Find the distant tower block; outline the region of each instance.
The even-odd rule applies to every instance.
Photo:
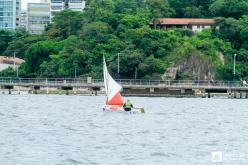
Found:
[[[28,23],[27,27],[28,31],[32,34],[42,34],[45,29],[45,28],[50,22],[50,4],[48,3],[28,3]]]
[[[20,0],[0,0],[0,29],[7,30],[15,30],[18,26],[19,28],[20,19],[20,15],[21,5]]]
[[[51,0],[50,6],[51,16],[50,14],[51,20],[55,15],[55,14],[65,9],[70,9],[76,11],[83,11],[85,7],[85,1],[83,0]]]

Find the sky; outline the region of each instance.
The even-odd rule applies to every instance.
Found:
[[[41,1],[39,0],[21,0],[22,6],[22,10],[27,10],[27,3],[36,3]]]

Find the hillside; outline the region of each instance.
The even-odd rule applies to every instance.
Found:
[[[50,24],[42,35],[30,35],[23,29],[19,29],[14,32],[0,31],[0,55],[11,56],[15,50],[17,57],[22,58],[27,62],[20,67],[19,76],[24,77],[75,77],[73,76],[82,77],[91,76],[94,78],[102,78],[102,56],[106,56],[108,65],[114,77],[118,78],[117,69],[117,53],[120,53],[120,78],[134,78],[136,71],[138,79],[187,79],[232,80],[233,76],[232,72],[233,68],[233,55],[237,53],[236,73],[237,79],[248,79],[248,12],[248,0],[203,0],[205,1],[179,0],[128,0],[104,0],[100,1],[96,0],[88,0],[86,9],[84,13],[67,10],[62,11],[54,17],[53,24]],[[215,18],[220,30],[212,29],[195,34],[189,30],[177,29],[165,30],[150,28],[149,23],[163,17],[192,18]],[[6,75],[3,70],[0,75]]]

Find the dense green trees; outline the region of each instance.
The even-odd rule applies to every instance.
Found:
[[[53,23],[46,27],[46,31],[41,35],[30,35],[22,29],[19,29],[14,32],[4,31],[0,31],[0,54],[12,56],[14,51],[18,57],[24,58],[26,62],[21,67],[19,71],[21,77],[59,77],[92,76],[95,78],[102,78],[102,57],[105,56],[111,73],[117,79],[117,53],[120,53],[120,78],[154,78],[159,79],[166,76],[165,72],[171,67],[179,68],[176,78],[181,79],[219,79],[232,80],[233,54],[237,53],[237,74],[238,78],[248,78],[247,68],[248,64],[248,0],[128,0],[87,0],[86,8],[84,12],[78,12],[69,10],[65,10],[57,14],[53,19]],[[212,29],[196,34],[189,30],[182,29],[164,30],[156,29],[160,17],[191,17],[206,18],[215,17],[220,30]],[[0,74],[7,76],[12,70],[9,69]],[[149,27],[150,22],[154,28]]]
[[[1,55],[8,46],[9,42],[11,42],[12,38],[12,33],[8,31],[1,30],[0,33],[0,53]]]
[[[209,12],[209,9],[210,5],[215,1],[213,0],[169,0],[169,2],[172,8],[176,11],[175,16],[176,17],[182,18],[183,17],[192,17],[196,18],[205,17],[209,17],[213,15]]]
[[[48,38],[44,36],[34,35],[27,34],[29,33],[23,28],[19,28],[15,30],[17,31],[11,32],[13,31],[0,31],[0,55],[10,56],[14,56],[13,55],[15,51],[17,57],[22,58],[24,58],[25,51],[29,48],[28,47],[35,43],[39,41],[45,40]]]
[[[62,43],[61,42],[47,41],[41,41],[34,44],[26,51],[25,58],[25,72],[26,72],[28,76],[39,76],[39,70],[40,66],[43,62],[48,60],[49,56],[50,55],[57,54],[62,47]]]
[[[248,14],[248,4],[247,0],[216,0],[215,2],[211,4],[210,9],[210,10],[214,16],[232,17],[237,19],[244,15]]]
[[[65,39],[71,35],[75,35],[79,33],[77,32],[80,31],[82,27],[83,23],[83,13],[79,12],[74,12],[70,10],[64,10],[64,11],[57,15],[53,19],[53,25],[49,28],[48,26],[48,32],[47,32],[50,39],[58,38],[59,39]]]

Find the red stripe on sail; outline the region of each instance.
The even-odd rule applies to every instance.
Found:
[[[124,102],[120,93],[119,91],[112,99],[107,102],[107,105],[122,105],[120,106],[124,105]]]

